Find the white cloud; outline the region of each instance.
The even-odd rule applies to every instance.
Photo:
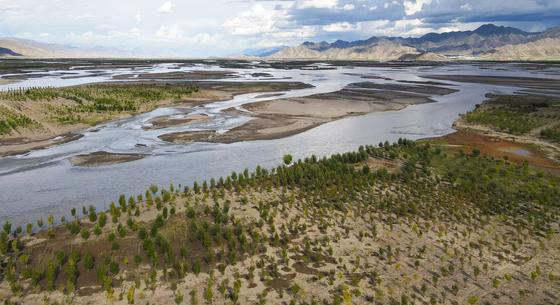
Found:
[[[296,39],[305,39],[313,37],[317,34],[317,32],[314,27],[310,26],[305,26],[301,27],[288,30],[278,31],[269,34],[270,37],[287,40]]]
[[[472,8],[469,3],[466,3],[462,5],[459,7],[463,10],[470,11],[472,10]]]
[[[407,0],[404,1],[405,13],[407,16],[412,15],[418,12],[422,11],[424,4],[429,4],[433,1],[431,0],[414,0],[414,2]]]
[[[275,24],[278,19],[282,18],[277,11],[271,10],[266,8],[260,4],[255,4],[250,10],[243,12],[236,17],[224,23],[224,26],[229,27],[233,35],[253,35],[263,33],[271,32],[275,30]]]
[[[355,6],[352,4],[347,4],[343,6],[343,10],[348,10],[346,11],[354,10]]]
[[[297,1],[296,7],[300,9],[313,8],[328,9],[332,9],[336,8],[338,4],[338,0],[300,0],[302,1]]]
[[[218,35],[214,34],[213,35],[206,33],[200,33],[193,36],[188,37],[186,38],[187,42],[199,44],[203,44],[210,45],[210,44],[214,45],[218,40]]]
[[[338,22],[340,23],[335,23],[324,26],[323,27],[322,29],[327,32],[344,32],[354,30],[358,27],[347,22]]]
[[[161,5],[158,10],[159,13],[166,13],[164,14],[172,13],[175,7],[175,6],[171,1],[167,1]]]
[[[176,25],[168,26],[163,25],[156,31],[155,36],[161,41],[178,41],[183,40],[183,32],[179,25],[174,24]]]
[[[142,14],[138,13],[134,16],[134,17],[136,21],[140,22],[140,20],[141,22],[143,18]]]

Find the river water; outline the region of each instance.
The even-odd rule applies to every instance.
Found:
[[[263,97],[263,93],[239,95],[229,101],[212,103],[196,108],[191,112],[206,114],[212,117],[212,122],[154,130],[144,130],[150,119],[165,115],[184,115],[185,110],[178,108],[162,108],[130,118],[93,127],[79,140],[18,156],[0,158],[0,222],[9,221],[21,224],[34,221],[51,213],[57,216],[68,214],[70,208],[92,205],[103,210],[122,193],[129,195],[140,194],[151,184],[162,185],[189,185],[196,181],[227,175],[234,170],[253,169],[258,165],[270,168],[279,164],[283,155],[289,153],[298,159],[312,154],[323,156],[357,149],[361,145],[375,144],[385,140],[394,141],[401,137],[416,139],[442,135],[452,132],[452,122],[461,114],[473,109],[476,104],[482,102],[486,93],[512,93],[522,89],[513,87],[444,81],[438,80],[459,91],[445,96],[434,96],[435,103],[415,105],[399,111],[380,112],[338,120],[290,137],[276,140],[242,142],[230,144],[196,143],[185,145],[170,144],[157,139],[160,134],[190,130],[213,130],[224,131],[247,121],[247,116],[224,114],[221,110],[253,102],[288,97],[296,97],[336,91],[351,83],[367,81],[378,83],[427,82],[427,75],[480,75],[517,76],[560,79],[558,71],[542,70],[527,70],[514,64],[488,65],[473,64],[441,66],[380,67],[334,67],[330,69],[313,69],[324,65],[292,69],[253,68],[249,69],[224,69],[212,64],[183,65],[168,63],[134,69],[130,68],[52,71],[17,83],[0,86],[0,90],[17,87],[44,86],[65,86],[112,80],[115,75],[135,73],[205,70],[214,71],[221,70],[234,71],[240,77],[221,81],[297,81],[312,84],[313,88],[281,92],[283,96]],[[67,159],[71,156],[100,150],[121,153],[141,153],[149,156],[137,161],[93,168],[73,167]],[[264,78],[252,76],[256,72],[270,73],[273,77]]]

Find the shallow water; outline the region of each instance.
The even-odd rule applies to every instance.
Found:
[[[444,96],[434,96],[435,103],[415,105],[399,111],[380,112],[331,122],[297,135],[277,140],[244,142],[231,144],[198,143],[179,145],[164,142],[156,138],[161,134],[189,130],[227,130],[245,122],[247,117],[220,113],[224,109],[252,102],[336,91],[351,83],[366,81],[378,83],[397,83],[401,81],[430,81],[424,76],[433,74],[496,75],[560,78],[560,76],[526,70],[505,64],[498,69],[494,66],[465,65],[393,68],[381,67],[340,67],[330,70],[284,70],[265,68],[243,69],[222,69],[238,73],[240,78],[222,81],[271,80],[271,78],[255,78],[250,75],[256,72],[271,73],[276,80],[299,81],[312,84],[314,88],[282,92],[284,96],[268,96],[264,93],[240,95],[229,101],[213,103],[197,108],[192,112],[207,114],[213,118],[212,122],[154,130],[143,130],[150,119],[164,115],[183,115],[185,110],[173,108],[162,108],[130,118],[94,127],[79,140],[50,148],[31,152],[22,156],[0,158],[0,222],[7,220],[17,223],[30,222],[49,213],[59,216],[68,213],[71,207],[89,205],[103,209],[122,192],[129,195],[142,193],[150,184],[167,185],[171,183],[184,185],[212,177],[224,176],[234,170],[253,169],[258,165],[272,167],[279,164],[283,154],[288,153],[300,158],[314,154],[320,156],[357,149],[361,145],[375,144],[385,140],[394,141],[401,137],[416,139],[442,135],[452,132],[452,123],[460,114],[473,109],[474,105],[483,101],[485,94],[492,92],[513,93],[521,88],[479,84],[444,82],[460,91]],[[65,86],[91,82],[110,81],[112,76],[131,73],[131,69],[103,70],[89,70],[74,71],[76,78],[68,78],[64,71],[51,71],[49,76],[28,79],[19,83],[0,86],[0,90],[20,86]],[[149,156],[139,161],[94,168],[73,167],[67,159],[71,156],[101,150],[123,153],[143,153]],[[170,63],[139,68],[132,73],[202,70],[221,70],[216,66],[208,65],[186,66]],[[360,75],[376,76],[390,79],[362,79]]]

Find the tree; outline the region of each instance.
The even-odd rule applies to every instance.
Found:
[[[208,304],[211,304],[213,299],[213,291],[212,286],[210,281],[204,291],[204,298]]]
[[[84,257],[84,267],[88,270],[92,270],[95,265],[95,259],[93,255],[89,252],[87,252]]]
[[[99,214],[98,221],[99,226],[102,228],[106,225],[107,219],[107,217],[105,213],[103,212]]]
[[[470,296],[467,300],[467,302],[471,305],[476,305],[478,303],[479,299],[477,296]]]
[[[134,300],[135,288],[136,287],[132,286],[128,289],[127,298],[128,304],[134,304]]]
[[[290,165],[292,163],[293,157],[289,154],[285,154],[283,157],[283,161],[285,165]]]
[[[193,288],[190,292],[191,300],[191,304],[194,305],[198,305],[199,303],[196,290],[194,289]]]

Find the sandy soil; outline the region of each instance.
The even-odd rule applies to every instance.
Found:
[[[0,140],[0,156],[18,155],[27,153],[29,151],[48,147],[73,141],[79,139],[84,135],[73,133],[68,133],[52,138],[48,138],[42,139],[38,138],[35,140],[31,140],[28,138],[22,137],[16,138],[12,138],[5,140]]]
[[[231,202],[230,214],[243,223],[253,223],[259,219],[258,205],[271,206],[272,227],[278,231],[294,223],[305,229],[292,236],[288,246],[269,246],[265,253],[244,257],[221,272],[214,271],[197,275],[191,273],[176,282],[176,289],[172,289],[161,270],[157,271],[157,282],[152,285],[145,282],[142,275],[136,283],[124,276],[115,279],[118,284],[111,295],[103,292],[97,279],[92,278],[90,286],[82,288],[68,297],[73,304],[127,304],[126,295],[129,287],[135,286],[135,304],[173,304],[176,294],[185,295],[182,304],[192,304],[189,292],[195,290],[202,305],[204,290],[209,284],[215,293],[210,304],[231,304],[226,294],[220,294],[216,287],[226,279],[230,287],[235,279],[240,278],[239,304],[257,304],[261,294],[266,291],[266,304],[288,304],[293,298],[310,305],[312,298],[320,304],[332,304],[332,296],[343,293],[338,289],[343,286],[361,293],[352,296],[348,304],[387,304],[404,293],[415,295],[415,304],[429,304],[430,295],[446,294],[447,304],[468,304],[467,299],[472,295],[479,295],[483,301],[493,300],[492,304],[540,304],[548,293],[555,296],[557,284],[546,279],[549,273],[558,274],[559,268],[557,255],[549,249],[558,249],[560,241],[559,235],[540,240],[531,238],[523,228],[517,235],[525,237],[517,250],[507,252],[516,228],[496,217],[489,217],[485,222],[474,220],[475,224],[451,223],[437,219],[433,221],[409,219],[389,225],[383,221],[395,215],[386,211],[364,212],[365,208],[357,204],[344,211],[308,206],[288,202],[298,193],[288,190],[249,190],[226,192],[224,198],[218,199],[219,204]],[[54,239],[41,238],[46,234],[33,236],[28,246],[39,250],[51,247],[55,248],[70,244],[77,247],[84,243],[79,237],[74,237],[63,227],[59,227]],[[401,195],[415,192],[408,186],[399,184],[387,185],[382,181],[372,186],[371,196],[397,201]],[[187,198],[178,196],[171,205],[177,208],[177,215],[182,218],[188,206],[202,207],[213,205],[215,200],[202,194]],[[16,298],[24,304],[41,304],[46,297],[52,302],[65,300],[65,295],[60,291],[50,292],[30,292]],[[135,220],[140,223],[153,221],[160,211],[140,202],[142,212]],[[376,168],[398,169],[403,162],[377,159],[368,159],[367,164]],[[434,201],[463,203],[444,192],[435,190],[432,195]],[[278,275],[273,278],[262,273],[260,265],[278,266]],[[306,242],[311,241],[311,252],[319,257],[317,261],[301,256]],[[433,284],[433,274],[452,265],[454,270]],[[542,280],[530,281],[527,276],[539,265],[543,270]],[[102,235],[90,239],[108,240],[106,235],[118,226],[109,220]],[[148,273],[150,266],[143,264],[137,266],[130,264],[138,274]],[[10,288],[5,281],[0,284],[0,293],[11,297]],[[125,253],[127,242],[134,234],[120,240],[121,248],[120,253]],[[492,287],[492,279],[503,279],[499,287]],[[524,296],[518,295],[521,288],[534,291]],[[482,269],[478,276],[473,276],[473,266]],[[382,255],[384,249],[394,249],[389,256]],[[292,287],[297,284],[301,290],[294,295]],[[456,292],[450,293],[453,284],[461,288]],[[83,219],[82,225],[92,227],[88,220]],[[472,250],[474,244],[489,245]],[[462,251],[468,252],[467,259],[463,260]],[[254,269],[254,277],[249,277],[250,269]],[[266,228],[261,229],[264,235],[270,232]],[[280,254],[287,249],[286,259]],[[244,197],[249,200],[248,204],[241,201]],[[512,277],[509,281],[504,280],[505,275]],[[419,291],[425,285],[427,293]],[[400,193],[389,190],[398,188]],[[110,253],[108,249],[98,249]],[[179,227],[178,232],[186,229]]]
[[[247,104],[242,107],[250,111],[253,119],[246,123],[223,134],[182,132],[169,134],[159,137],[164,140],[175,143],[186,143],[194,141],[229,143],[244,141],[277,139],[300,133],[328,122],[347,117],[381,111],[401,110],[409,105],[432,102],[428,94],[448,94],[456,91],[452,89],[430,86],[394,85],[382,85],[365,82],[350,85],[346,88],[336,92],[297,98],[288,98]]]
[[[152,126],[143,128],[147,130],[150,129],[159,129],[166,128],[174,126],[181,126],[185,125],[202,123],[211,121],[211,118],[209,116],[201,114],[196,114],[192,115],[187,115],[182,117],[170,116],[166,116],[158,117],[147,122],[153,125]]]
[[[145,156],[138,154],[123,154],[111,153],[103,151],[99,151],[90,154],[78,155],[69,158],[69,160],[73,166],[93,167],[116,164],[121,163],[129,162],[141,159]]]

